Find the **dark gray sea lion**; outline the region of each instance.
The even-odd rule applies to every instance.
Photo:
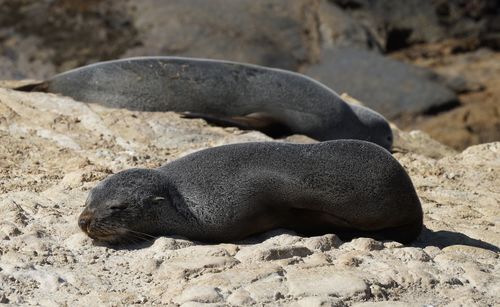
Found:
[[[85,208],[79,219],[79,227],[92,238],[109,243],[126,242],[131,239],[163,235],[180,235],[194,240],[223,242],[232,241],[275,228],[289,228],[305,234],[335,233],[344,238],[363,236],[409,242],[419,235],[423,222],[422,208],[411,181],[404,169],[385,149],[373,143],[356,140],[336,140],[314,144],[290,144],[274,142],[233,144],[203,150],[186,156],[156,169],[132,169],[123,171],[109,177],[97,185],[89,194]]]
[[[386,120],[379,114],[367,108],[347,104],[334,91],[306,76],[288,71],[232,62],[200,59],[171,57],[144,57],[104,62],[83,67],[60,74],[42,83],[19,88],[23,90],[37,90],[63,94],[84,102],[94,102],[113,107],[121,107],[133,110],[148,111],[165,111],[186,112],[186,117],[199,117],[220,125],[233,125],[246,129],[255,129],[260,130],[272,136],[279,136],[296,133],[306,135],[321,141],[336,139],[359,139],[374,142],[390,150],[392,143],[392,132]]]

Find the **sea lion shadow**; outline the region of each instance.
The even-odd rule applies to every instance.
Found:
[[[417,239],[412,245],[416,247],[421,247],[434,246],[442,248],[454,245],[464,245],[469,246],[476,247],[489,250],[495,252],[500,252],[500,248],[494,245],[481,240],[472,238],[462,233],[458,232],[444,230],[438,231],[434,231],[424,227],[421,234]]]
[[[93,240],[92,243],[95,246],[105,247],[116,250],[126,250],[130,251],[144,249],[153,246],[158,239],[163,238],[167,238],[177,240],[191,241],[195,246],[214,245],[225,243],[241,245],[252,245],[261,243],[276,236],[283,235],[290,235],[294,236],[311,237],[306,235],[302,235],[292,230],[281,228],[277,228],[264,232],[255,234],[242,239],[231,241],[203,241],[191,240],[186,237],[174,235],[169,235],[159,236],[154,239],[146,241],[139,241],[127,243],[122,242],[112,243]]]
[[[151,247],[156,239],[149,241],[139,241],[131,243],[112,243],[93,240],[92,243],[93,246],[111,248],[109,249],[118,250],[126,250],[128,251],[139,250]]]
[[[407,245],[410,246],[424,248],[428,246],[435,246],[439,248],[443,248],[454,245],[463,245],[481,248],[496,252],[500,252],[500,248],[494,245],[481,240],[472,238],[462,233],[444,230],[438,231],[434,231],[429,229],[424,226],[420,235],[415,241]],[[126,244],[112,244],[94,241],[93,244],[97,246],[103,246],[117,250],[138,250],[151,247],[158,238],[165,237],[173,239],[187,240],[193,242],[195,246],[210,245],[218,244],[222,242],[205,242],[193,240],[180,236],[161,236],[148,241],[142,241]],[[298,236],[306,238],[313,236],[302,234],[292,230],[281,228],[271,230],[250,236],[246,238],[234,241],[226,242],[241,245],[250,245],[259,244],[276,236],[285,235]],[[353,238],[340,237],[342,244],[350,242]]]

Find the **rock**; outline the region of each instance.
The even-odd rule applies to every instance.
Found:
[[[302,63],[310,63],[316,61],[319,54],[319,39],[317,19],[317,0],[300,0],[291,2],[284,0],[273,0],[255,1],[251,0],[235,1],[214,0],[209,2],[197,0],[163,1],[149,0],[147,1],[129,1],[128,8],[132,15],[134,27],[139,31],[140,46],[127,51],[122,57],[149,54],[178,55],[239,61],[294,70]]]
[[[487,46],[493,49],[500,50],[500,34],[496,33],[492,32],[481,34],[480,39],[483,46]]]
[[[361,15],[365,16],[365,23],[369,24],[374,34],[380,37],[384,50],[396,50],[411,44],[424,40],[431,41],[435,41],[444,37],[444,30],[438,25],[438,17],[431,2],[423,2],[416,0],[405,1],[405,3],[385,1],[383,0],[371,1],[357,0],[353,1],[333,0],[344,8],[348,2],[355,2],[358,6],[346,11],[356,18]],[[384,29],[379,28],[382,24],[386,25]]]
[[[412,152],[413,153],[436,159],[451,155],[458,154],[455,150],[438,142],[422,131],[416,130],[408,132],[403,131],[394,125],[391,125],[394,140],[393,143],[393,152],[404,153]]]
[[[442,253],[443,252],[447,253],[462,254],[466,257],[463,258],[472,258],[478,261],[484,261],[492,264],[499,258],[499,254],[489,250],[481,248],[471,246],[463,245],[452,245],[442,249]]]
[[[164,237],[159,237],[161,238],[156,239],[154,243],[151,247],[151,249],[155,251],[160,253],[166,250],[170,250],[181,249],[187,247],[193,246],[194,245],[192,241],[181,239],[168,238]]]
[[[321,267],[304,270],[291,269],[287,271],[287,281],[289,285],[290,293],[295,296],[324,296],[349,297],[358,299],[367,298],[369,294],[369,287],[362,279],[346,272],[340,272],[332,267]]]
[[[457,104],[457,97],[454,92],[438,83],[434,82],[431,73],[416,67],[384,57],[376,53],[354,48],[333,48],[323,50],[320,63],[307,68],[304,73],[323,83],[339,93],[345,92],[357,99],[361,100],[366,106],[379,112],[390,119],[406,114],[419,114],[442,108],[447,108]]]
[[[295,70],[302,64],[316,62],[319,54],[319,24],[317,0],[300,0],[290,3],[285,0],[274,0],[254,1],[250,0],[232,1],[217,0],[208,2],[196,0],[157,1],[159,0],[114,2],[98,1],[90,3],[81,0],[52,3],[29,0],[22,3],[1,1],[3,9],[0,13],[0,70],[4,78],[20,78],[24,77],[46,79],[55,73],[99,61],[131,56],[158,55],[179,55],[240,61]],[[40,14],[45,14],[46,18],[38,18]]]
[[[350,16],[336,5],[326,0],[321,0],[319,9],[320,29],[322,48],[341,47],[357,47],[371,50],[380,51],[383,49],[367,27]]]
[[[393,301],[385,301],[383,302],[370,302],[358,303],[351,306],[356,307],[418,307],[429,306],[429,307],[432,305],[425,305],[414,303],[407,302]]]
[[[187,289],[182,292],[181,296],[174,299],[174,301],[180,304],[186,303],[191,301],[201,303],[212,303],[219,302],[223,299],[217,288],[201,286],[194,286]]]
[[[0,16],[1,23],[0,28],[0,54],[6,54],[11,59],[22,74],[31,78],[44,79],[54,75],[56,71],[66,70],[78,66],[94,62],[98,59],[104,60],[116,57],[129,47],[136,43],[134,30],[131,26],[122,4],[107,3],[103,1],[97,1],[90,4],[80,0],[54,3],[28,0],[22,3],[1,1],[2,10]],[[38,18],[43,14],[44,18]]]
[[[254,299],[251,296],[249,292],[243,289],[238,289],[230,295],[228,296],[227,301],[230,304],[238,306],[245,306],[251,305],[256,303]]]
[[[24,79],[22,80],[0,80],[0,88],[11,89],[24,86],[31,84],[38,83],[36,82],[41,82],[41,80],[28,79]]]
[[[458,53],[439,55],[438,59],[428,60],[422,54],[422,60],[418,60],[417,63],[429,68],[447,79],[453,79],[457,78],[466,80],[465,87],[459,90],[469,92],[460,95],[460,106],[448,111],[431,116],[415,119],[405,119],[398,123],[404,130],[413,129],[421,130],[429,134],[433,139],[459,150],[463,150],[468,147],[475,144],[493,142],[500,139],[500,105],[497,100],[500,95],[500,89],[498,85],[500,81],[500,52],[495,52],[485,47],[472,52]],[[441,50],[441,44],[436,44],[436,49]]]
[[[244,289],[249,292],[250,296],[255,300],[259,302],[263,302],[270,301],[268,302],[276,301],[285,297],[286,294],[288,294],[288,289],[286,286],[285,278],[283,272],[279,271],[260,278],[249,284],[244,286]]]
[[[342,242],[336,235],[332,234],[326,234],[326,235],[314,237],[306,238],[303,241],[305,246],[310,249],[312,250],[321,251],[328,251],[332,249],[333,248],[338,248],[342,243]]]
[[[176,278],[189,278],[205,270],[223,270],[231,267],[238,263],[232,257],[214,256],[196,256],[191,258],[178,257],[162,263],[157,268],[157,278],[168,278],[173,276]]]
[[[352,252],[343,253],[336,258],[335,263],[343,267],[359,267],[363,262],[364,257],[367,253],[366,252],[356,251],[350,251]]]
[[[307,136],[303,135],[297,135],[296,134],[288,136],[282,140],[286,141],[284,142],[303,144],[308,144],[317,143],[318,141]]]
[[[214,303],[204,303],[194,302],[190,301],[190,302],[183,303],[183,304],[179,306],[186,307],[222,307],[226,306],[224,304]]]
[[[304,257],[309,255],[313,253],[306,247],[302,246],[266,247],[268,246],[257,246],[250,248],[245,248],[241,250],[236,254],[236,258],[241,261],[265,261],[278,260],[290,258],[295,257]]]
[[[84,172],[80,171],[76,171],[78,172],[72,172],[65,175],[61,181],[60,184],[68,188],[75,188],[82,185],[83,181]],[[75,149],[79,147],[74,146]]]
[[[481,34],[486,38],[486,33],[493,34],[497,29],[492,25],[498,18],[498,4],[493,0],[482,0],[466,5],[456,1],[429,1],[411,0],[407,1],[375,0],[333,0],[333,2],[344,8],[347,13],[354,18],[363,20],[365,26],[371,30],[373,35],[378,37],[384,50],[389,51],[397,50],[413,44],[427,42],[435,42],[448,38],[477,38]]]
[[[22,79],[27,77],[16,67],[16,66],[14,62],[10,59],[6,57],[2,56],[0,56],[0,75],[2,75],[2,78],[9,79]]]
[[[361,302],[378,305],[468,305],[494,306],[498,298],[499,247],[500,142],[477,145],[460,152],[450,151],[421,132],[399,132],[399,151],[393,155],[407,171],[422,202],[426,227],[418,240],[408,245],[362,238],[342,243],[333,232],[312,238],[288,230],[278,229],[240,241],[220,244],[197,242],[174,236],[162,237],[139,244],[108,246],[94,242],[78,229],[76,221],[90,189],[111,173],[131,167],[154,167],[203,148],[237,142],[272,140],[262,134],[208,126],[203,121],[183,119],[173,113],[135,112],[80,103],[68,98],[42,93],[25,93],[4,89],[0,89],[0,235],[0,300],[12,305],[130,305],[137,304],[197,306],[258,305],[313,306],[347,306]],[[40,136],[40,129],[70,137],[80,148],[69,147],[53,138]]]
[[[371,251],[380,250],[384,249],[384,245],[382,242],[369,238],[358,238],[353,240],[349,243],[354,249],[362,251]]]
[[[426,262],[430,260],[430,257],[422,250],[418,248],[406,247],[401,247],[403,248],[395,249],[394,251],[394,255],[399,258],[403,261],[406,262],[412,260]]]
[[[0,304],[7,304],[9,303],[9,299],[6,297],[4,293],[1,293],[0,296]]]
[[[306,307],[340,307],[347,306],[347,305],[343,303],[341,299],[337,298],[329,297],[324,297],[315,296],[311,297],[306,297],[299,300],[296,304],[291,306]]]

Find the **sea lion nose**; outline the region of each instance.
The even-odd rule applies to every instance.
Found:
[[[86,210],[84,210],[81,214],[78,219],[78,224],[81,229],[86,233],[88,232],[88,226],[89,226],[92,219],[92,214],[90,211]]]

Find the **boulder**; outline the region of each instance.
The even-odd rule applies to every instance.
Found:
[[[338,6],[326,0],[321,0],[318,13],[320,21],[320,29],[321,44],[323,48],[338,47],[351,47],[353,46],[366,49],[378,51],[382,51],[382,45],[368,28],[359,21],[352,17]]]
[[[215,0],[210,1],[198,0],[184,0],[168,1],[148,0],[146,1],[129,1],[128,8],[132,15],[132,23],[139,33],[140,46],[128,50],[122,57],[144,55],[177,55],[232,60],[288,69],[296,70],[300,64],[314,62],[319,54],[319,40],[317,20],[317,0],[300,0],[291,2],[286,0],[266,0],[262,1],[244,0],[235,1]]]
[[[500,4],[495,0],[461,1],[432,1],[410,0],[405,1],[385,0],[331,0],[338,5],[354,18],[359,19],[371,30],[373,35],[379,38],[384,49],[388,51],[397,50],[416,43],[436,42],[448,38],[470,38],[477,39],[479,35],[483,35],[485,40],[495,41],[494,36],[495,31],[494,22],[499,19]]]
[[[376,53],[360,49],[359,48],[332,48],[323,50],[321,63],[309,67],[305,70],[306,74],[328,86],[338,93],[346,92],[353,97],[362,101],[367,106],[379,112],[390,119],[406,114],[419,114],[435,110],[445,109],[458,104],[457,96],[451,89],[437,82],[439,78],[430,71],[388,58]]]

